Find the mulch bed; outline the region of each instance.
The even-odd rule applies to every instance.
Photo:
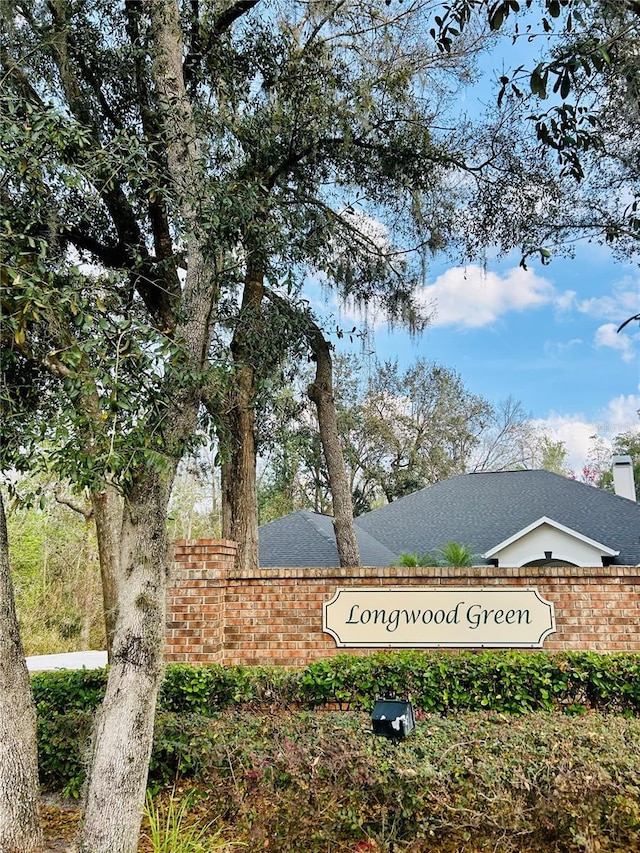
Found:
[[[77,801],[64,799],[50,795],[44,798],[41,807],[41,814],[45,843],[44,849],[45,853],[65,853],[76,835],[82,815],[81,806]]]

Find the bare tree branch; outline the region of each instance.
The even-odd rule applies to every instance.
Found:
[[[63,494],[61,490],[57,489],[54,494],[56,502],[69,508],[84,517],[85,521],[89,521],[93,517],[94,511],[92,506],[81,502],[68,495]]]

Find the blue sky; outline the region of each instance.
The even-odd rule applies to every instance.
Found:
[[[495,404],[510,395],[521,401],[526,412],[551,436],[566,443],[569,464],[577,471],[583,466],[594,432],[606,439],[640,426],[640,323],[634,322],[617,335],[616,328],[626,319],[640,310],[640,268],[636,262],[615,262],[606,248],[586,243],[578,247],[575,259],[554,258],[549,265],[530,264],[527,272],[519,267],[517,256],[485,266],[434,264],[428,272],[426,285],[419,291],[420,300],[434,308],[432,323],[417,340],[400,330],[389,330],[384,316],[370,312],[371,341],[379,360],[392,358],[407,366],[419,357],[437,361],[459,372],[467,387]],[[345,325],[362,322],[362,317],[334,305],[328,306]]]
[[[435,310],[429,328],[415,340],[400,330],[389,330],[385,317],[371,305],[367,322],[371,332],[369,342],[379,360],[397,359],[401,365],[411,365],[419,356],[457,370],[468,389],[495,404],[512,395],[542,430],[566,444],[568,465],[578,473],[586,461],[594,434],[610,442],[615,435],[640,428],[640,323],[634,321],[618,335],[617,326],[640,311],[640,257],[624,262],[614,259],[608,247],[585,241],[576,243],[574,258],[554,257],[548,265],[529,261],[527,272],[519,267],[520,254],[479,265],[457,266],[444,260],[432,262],[419,298]],[[496,103],[496,77],[523,63],[535,64],[539,52],[547,51],[556,37],[543,35],[536,15],[521,20],[521,36],[513,45],[508,37],[497,40],[493,49],[478,57],[480,74],[476,82],[459,90],[452,109],[480,115],[486,105]],[[345,326],[363,324],[363,317],[356,311],[349,311],[334,303],[324,306]],[[529,41],[528,20],[540,37]],[[341,350],[349,345],[340,340]]]
[[[609,247],[586,241],[575,245],[575,258],[555,256],[547,266],[530,259],[527,271],[519,267],[520,253],[482,265],[459,266],[441,259],[430,263],[425,284],[417,294],[424,305],[433,309],[432,321],[417,339],[398,329],[390,330],[384,313],[371,304],[365,321],[360,311],[346,309],[335,301],[321,302],[321,288],[311,286],[305,290],[319,316],[330,317],[326,329],[338,323],[343,329],[368,327],[367,350],[373,349],[378,360],[397,359],[401,366],[410,366],[419,356],[457,370],[468,389],[496,404],[510,396],[519,401],[539,429],[567,447],[567,465],[579,474],[588,457],[595,435],[609,443],[617,434],[640,429],[640,323],[634,322],[617,334],[617,328],[629,317],[640,312],[640,257],[624,262],[613,258]],[[548,50],[550,36],[531,43],[523,36],[514,47],[504,38],[496,51],[479,58],[482,72],[477,83],[459,90],[453,108],[479,115],[487,104],[495,103],[497,74],[524,62],[533,62],[539,50]],[[362,213],[372,238],[384,241],[387,235],[384,225]],[[362,355],[362,343],[334,340],[340,350]]]

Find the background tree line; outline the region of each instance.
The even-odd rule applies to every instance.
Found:
[[[443,366],[420,359],[403,371],[396,362],[379,363],[338,356],[334,359],[336,376],[335,397],[339,429],[355,516],[451,476],[466,472],[538,467],[547,463],[543,452],[549,439],[534,428],[520,404],[511,398],[495,405],[468,390],[459,374]],[[270,520],[274,513],[304,507],[331,514],[331,491],[317,435],[316,417],[304,396],[287,390],[277,398],[274,412],[264,420],[272,427],[263,438],[266,461],[259,494],[262,502],[263,520]]]

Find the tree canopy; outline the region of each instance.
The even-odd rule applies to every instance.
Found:
[[[429,35],[445,54],[471,23],[479,19],[487,22],[491,30],[513,40],[512,62],[496,63],[497,105],[506,123],[516,135],[522,132],[522,123],[529,123],[539,145],[553,154],[552,160],[558,178],[557,193],[549,196],[523,246],[523,260],[537,252],[543,263],[548,262],[553,248],[571,251],[575,242],[584,238],[610,244],[614,251],[625,258],[637,256],[640,231],[640,190],[637,155],[640,112],[639,66],[640,8],[636,0],[598,0],[592,4],[576,0],[515,1],[455,0],[444,4]],[[522,54],[531,58],[523,63]]]
[[[338,355],[335,360],[335,394],[340,436],[356,515],[456,474],[469,472],[544,467],[549,439],[533,427],[521,404],[512,398],[495,405],[470,391],[459,374],[443,365],[419,359],[403,370],[396,361],[376,363]],[[302,394],[288,389],[277,395],[262,426],[266,427],[259,435],[264,468],[260,492],[262,521],[305,506],[324,513],[331,513],[331,495],[326,469],[319,446],[315,415]]]

